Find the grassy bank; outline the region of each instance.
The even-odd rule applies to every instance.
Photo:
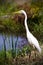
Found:
[[[5,56],[5,52],[4,51],[0,51],[0,65],[16,65],[14,64],[21,65],[36,65],[34,64],[39,65],[43,65],[43,54],[40,55],[39,53],[35,51],[33,52],[36,52],[37,56],[35,58],[35,53],[33,53],[32,50],[30,51],[31,47],[30,50],[28,46],[25,48],[25,46],[22,50],[22,51],[23,52],[19,51],[18,50],[19,54],[17,52],[18,55],[14,57],[12,55],[12,51],[8,50],[10,51],[6,51],[6,58]],[[28,54],[26,56],[26,51],[28,48]],[[31,52],[31,55],[29,59],[29,56],[30,52]],[[42,51],[43,53],[43,49],[42,47]],[[15,56],[15,53],[14,54]]]

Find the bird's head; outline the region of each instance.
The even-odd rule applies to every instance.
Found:
[[[19,10],[21,11],[13,12],[17,14],[18,13],[20,13],[21,15],[21,13],[25,15],[26,15],[26,12],[23,10]]]

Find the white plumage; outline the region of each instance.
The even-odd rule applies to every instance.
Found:
[[[27,38],[30,45],[34,45],[41,54],[41,49],[37,39],[31,34],[28,28],[27,23],[27,15],[25,11],[23,10],[21,10],[15,13],[21,13],[25,15],[24,25],[25,23],[25,25]]]

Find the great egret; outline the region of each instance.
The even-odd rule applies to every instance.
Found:
[[[34,45],[41,54],[41,49],[37,39],[31,34],[28,28],[27,23],[27,15],[25,11],[24,10],[20,10],[20,11],[14,13],[21,13],[25,15],[24,25],[25,23],[25,25],[27,38],[30,45]]]

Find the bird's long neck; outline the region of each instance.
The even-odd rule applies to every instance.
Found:
[[[25,12],[25,20],[24,20],[26,31],[29,31],[27,24],[27,16]]]

